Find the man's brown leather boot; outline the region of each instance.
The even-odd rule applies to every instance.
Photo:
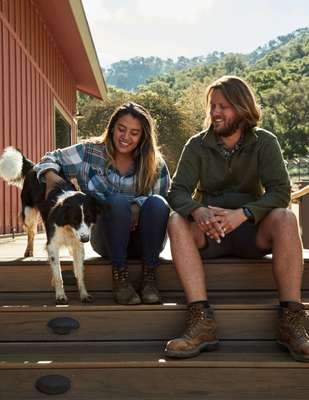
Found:
[[[113,282],[113,287],[114,297],[115,301],[119,304],[126,305],[133,305],[140,304],[141,300],[139,296],[130,282],[128,276],[128,271],[127,267],[121,269],[114,266],[112,270]]]
[[[216,332],[217,326],[214,317],[212,309],[203,307],[205,306],[201,303],[194,303],[189,306],[189,313],[185,331],[182,337],[171,340],[167,343],[165,350],[165,355],[169,357],[182,358],[188,358],[196,356],[203,351],[211,351],[216,349],[219,343]]]
[[[141,298],[143,303],[148,304],[154,304],[159,303],[161,302],[161,298],[156,282],[156,268],[152,268],[144,265],[143,270],[143,278],[141,292]]]
[[[279,312],[279,316],[278,337],[277,342],[288,349],[293,358],[298,361],[309,362],[309,336],[304,325],[305,318],[308,318],[303,304],[291,302],[287,307],[280,307]]]

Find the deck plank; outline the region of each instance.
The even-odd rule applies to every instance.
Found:
[[[6,400],[30,400],[43,399],[47,396],[34,389],[36,380],[44,375],[59,374],[70,379],[72,388],[64,395],[57,395],[58,399],[91,400],[103,399],[120,400],[164,400],[168,398],[180,400],[263,400],[267,399],[280,400],[307,400],[309,393],[308,368],[309,364],[293,361],[287,353],[279,351],[273,342],[222,342],[220,351],[205,353],[194,359],[186,360],[169,360],[164,358],[162,342],[156,343],[128,343],[106,344],[88,343],[64,345],[60,344],[53,344],[47,349],[43,346],[37,345],[33,346],[21,343],[6,347],[0,344],[1,361],[0,366],[0,391]]]
[[[125,306],[107,304],[99,306],[88,306],[78,305],[59,307],[45,305],[30,306],[25,303],[17,306],[3,306],[0,310],[0,340],[5,342],[24,341],[65,342],[91,340],[97,341],[142,340],[167,340],[173,337],[177,337],[183,333],[187,311],[185,304],[181,304]],[[261,299],[260,303],[214,304],[214,308],[218,327],[219,337],[224,340],[273,340],[276,336],[277,304],[264,304]],[[48,328],[48,321],[60,317],[69,317],[79,322],[80,327],[66,335],[57,335]]]
[[[164,353],[165,341],[146,341],[138,342],[134,341],[126,342],[86,342],[75,343],[50,343],[48,347],[43,343],[0,343],[0,369],[19,368],[35,369],[72,368],[139,368],[143,367],[148,368],[158,367],[167,368],[226,367],[231,368],[235,367],[244,368],[282,368],[309,369],[309,363],[303,363],[295,362],[286,351],[281,351],[278,345],[273,341],[221,341],[218,350],[211,352],[205,352],[195,358],[179,360],[165,357]]]

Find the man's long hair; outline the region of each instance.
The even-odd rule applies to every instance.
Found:
[[[116,122],[122,117],[126,115],[130,115],[140,121],[142,128],[142,135],[139,143],[133,154],[135,163],[137,180],[136,181],[136,191],[138,195],[147,195],[152,188],[157,178],[158,171],[158,167],[162,162],[162,157],[157,142],[157,136],[154,122],[149,112],[142,106],[133,102],[129,102],[117,108],[110,119],[107,127],[102,136],[100,142],[105,145],[106,152],[108,159],[106,167],[107,169],[111,164],[115,164],[115,155],[116,151],[113,139],[113,133]]]
[[[259,106],[256,101],[253,91],[247,83],[239,77],[226,75],[220,78],[208,86],[206,90],[206,112],[205,127],[208,129],[211,125],[210,111],[211,105],[211,97],[214,90],[220,90],[228,102],[235,108],[237,115],[241,122],[241,125],[244,130],[256,127],[261,117],[261,111]]]

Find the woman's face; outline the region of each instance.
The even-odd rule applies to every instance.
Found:
[[[139,144],[143,133],[141,122],[136,118],[132,117],[132,115],[128,114],[119,118],[115,124],[113,134],[113,140],[116,152],[116,153],[126,155],[132,155],[134,151]]]

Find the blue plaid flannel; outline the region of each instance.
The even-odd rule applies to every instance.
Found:
[[[138,196],[135,190],[136,175],[134,170],[130,171],[125,175],[121,175],[118,170],[111,166],[105,172],[107,159],[105,148],[103,144],[87,143],[83,143],[46,153],[39,163],[35,165],[34,169],[37,173],[38,179],[42,178],[42,174],[48,170],[51,169],[57,172],[62,172],[67,179],[76,178],[81,190],[101,199],[105,199],[109,195],[115,193],[121,193],[128,198],[129,202],[136,203],[141,206],[149,195],[156,194],[166,197],[170,182],[170,177],[168,169],[164,161],[160,167],[158,178],[148,196]]]

